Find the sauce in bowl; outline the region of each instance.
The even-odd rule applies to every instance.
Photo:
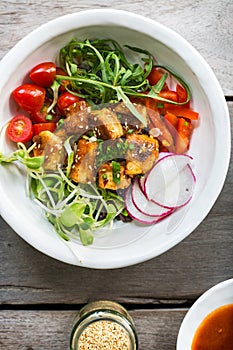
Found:
[[[227,304],[216,309],[206,316],[197,329],[194,335],[192,343],[191,350],[233,350],[233,304]]]

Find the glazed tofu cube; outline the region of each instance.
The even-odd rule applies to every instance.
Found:
[[[70,114],[64,121],[64,125],[61,127],[64,128],[67,135],[75,135],[77,139],[87,132],[89,128],[88,113],[86,108],[85,110],[77,112],[77,113]]]
[[[98,143],[96,142],[91,142],[85,139],[81,139],[78,141],[77,150],[75,156],[74,165],[73,163],[70,175],[70,176],[73,181],[83,183],[94,183],[96,180],[96,174],[95,161],[98,147]]]
[[[125,168],[121,163],[120,168],[120,170],[117,177],[119,181],[117,184],[114,180],[113,169],[112,162],[108,162],[103,164],[100,168],[98,172],[98,184],[100,188],[113,190],[122,189],[129,187],[131,180],[125,174]]]
[[[116,114],[109,109],[105,108],[102,108],[104,109],[92,111],[89,116],[90,119],[89,119],[97,138],[100,138],[104,140],[120,138],[123,134],[123,129],[118,119]]]
[[[129,146],[129,150],[127,151],[126,158],[126,166],[125,173],[131,176],[140,174],[144,174],[151,169],[155,162],[158,157],[159,151],[159,145],[157,140],[152,137],[142,134],[144,135],[134,134],[127,135],[127,141]]]
[[[85,100],[81,100],[77,102],[76,102],[64,109],[65,117],[68,118],[68,117],[76,115],[77,116],[81,113],[79,112],[86,110],[88,107],[87,102]]]
[[[118,117],[119,118],[123,128],[123,129],[126,134],[128,130],[133,129],[136,131],[139,131],[144,128],[144,127],[143,123],[138,120],[125,105],[124,103],[120,103],[114,108],[114,112],[117,113]],[[140,113],[143,119],[147,122],[148,122],[147,110],[145,106],[141,104],[134,104],[135,109]]]
[[[43,168],[46,170],[51,171],[56,171],[58,168],[58,166],[62,167],[64,163],[66,155],[66,154],[65,150],[63,146],[64,140],[53,133],[49,131],[43,131],[36,137],[35,138],[36,146],[34,149],[34,156],[42,155],[45,157],[44,160]]]

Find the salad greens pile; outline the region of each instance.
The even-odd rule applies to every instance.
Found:
[[[7,164],[18,160],[27,170],[27,193],[29,197],[33,198],[38,205],[45,211],[47,219],[52,223],[57,233],[64,239],[68,241],[71,238],[76,239],[79,237],[83,245],[89,245],[93,243],[94,233],[107,225],[106,232],[112,227],[114,218],[121,213],[126,215],[124,207],[124,201],[122,197],[110,191],[99,189],[93,184],[74,184],[69,178],[69,170],[73,161],[72,156],[72,150],[68,155],[68,164],[65,172],[60,168],[58,168],[58,173],[47,173],[43,171],[43,167],[44,156],[31,157],[30,153],[35,145],[27,149],[24,143],[18,143],[18,149],[7,157],[0,153],[0,163]],[[103,213],[105,213],[104,217],[102,218]]]
[[[65,80],[69,82],[71,86],[69,89],[66,85],[66,90],[77,96],[84,98],[92,106],[96,106],[107,103],[115,103],[122,100],[134,116],[135,115],[146,127],[146,122],[142,116],[134,106],[128,97],[143,98],[150,98],[177,105],[179,103],[167,99],[159,95],[164,85],[169,73],[184,87],[187,92],[187,100],[179,104],[186,104],[190,99],[190,91],[188,86],[181,77],[174,73],[167,67],[155,64],[151,53],[145,50],[127,45],[124,46],[127,51],[136,53],[138,63],[132,64],[127,58],[119,44],[113,40],[85,40],[81,42],[73,39],[64,47],[60,50],[59,61],[60,66],[68,73],[68,77],[65,77]],[[166,71],[156,85],[151,87],[147,78],[149,75],[153,66],[162,68]],[[64,75],[57,75],[56,80],[59,84],[64,85]]]
[[[50,89],[53,94],[53,101],[48,111],[52,110],[57,102],[59,87],[64,86],[65,90],[86,100],[92,108],[99,108],[100,105],[117,103],[122,100],[134,116],[146,126],[147,122],[135,107],[129,98],[150,98],[158,101],[178,104],[159,95],[169,74],[170,74],[183,86],[187,93],[187,100],[180,104],[184,104],[190,100],[190,91],[188,85],[177,75],[168,68],[160,65],[156,65],[152,56],[148,51],[138,48],[125,45],[125,51],[113,40],[90,40],[78,41],[74,39],[59,51],[59,64],[68,75],[57,75]],[[68,140],[64,144],[67,154],[67,163],[65,167],[58,167],[58,171],[46,173],[43,168],[44,156],[32,156],[34,144],[30,145],[28,149],[24,143],[17,143],[18,149],[9,156],[5,156],[0,153],[0,163],[5,164],[18,161],[27,169],[27,194],[36,201],[40,207],[44,209],[47,218],[53,225],[58,234],[65,240],[79,237],[83,245],[91,245],[95,236],[94,232],[102,228],[110,229],[114,220],[119,214],[127,216],[123,197],[111,191],[100,189],[97,185],[89,184],[77,184],[71,181],[69,176],[74,158],[74,153]],[[155,86],[150,86],[148,78],[153,66],[161,67],[165,72]],[[137,63],[133,64],[126,57],[126,53],[137,53]],[[116,175],[119,170],[116,163],[114,168]]]

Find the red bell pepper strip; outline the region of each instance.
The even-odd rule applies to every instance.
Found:
[[[150,85],[154,86],[155,85],[156,85],[163,75],[165,73],[161,71],[161,68],[155,67],[153,66],[149,75],[148,74],[148,78]],[[163,90],[167,90],[168,88],[167,84],[165,82],[164,85],[162,89]]]
[[[53,132],[56,128],[56,123],[52,122],[47,122],[49,123],[41,123],[33,124],[33,133],[34,135],[38,135],[40,132],[45,131],[49,131]]]
[[[193,129],[193,125],[192,125],[191,121],[183,118],[178,118],[177,127],[176,147],[176,153],[181,154],[185,153],[189,149],[190,141]]]
[[[197,120],[199,117],[199,113],[192,110],[193,109],[182,107],[183,106],[171,105],[170,106],[166,106],[166,111],[175,115],[178,117],[180,117],[187,118],[191,120]]]
[[[167,127],[173,137],[174,140],[176,140],[177,129],[178,119],[174,114],[170,113],[166,113],[164,116],[164,120]]]

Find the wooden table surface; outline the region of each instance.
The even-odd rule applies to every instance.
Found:
[[[135,321],[140,343],[140,350],[174,350],[180,324],[188,309],[203,292],[219,282],[233,277],[233,167],[231,163],[224,187],[209,215],[194,232],[177,246],[160,256],[144,263],[126,268],[113,270],[95,270],[72,266],[54,260],[37,251],[20,238],[8,225],[4,220],[0,219],[0,347],[7,350],[30,350],[49,349],[63,350],[69,348],[69,336],[74,316],[81,306],[90,301],[106,298],[120,302],[129,309]],[[223,89],[228,105],[232,122],[233,116],[233,47],[232,43],[233,33],[233,2],[229,0],[208,0],[204,1],[178,0],[174,1],[124,0],[112,1],[76,0],[70,1],[0,0],[0,59],[24,36],[40,25],[61,15],[92,8],[104,8],[113,7],[118,9],[127,10],[152,18],[181,34],[199,51],[213,69]]]

